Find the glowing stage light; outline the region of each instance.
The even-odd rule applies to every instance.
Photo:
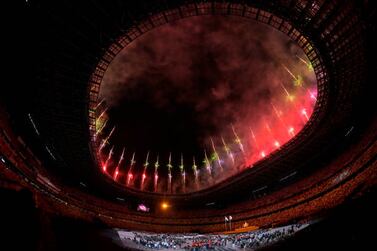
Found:
[[[144,180],[146,178],[146,174],[143,174],[142,177]]]
[[[265,151],[261,151],[260,155],[262,158],[266,157],[266,155]]]
[[[167,202],[162,202],[161,204],[161,208],[164,210],[168,209],[170,206]]]
[[[107,166],[105,164],[103,167],[103,171],[106,172],[107,168]]]

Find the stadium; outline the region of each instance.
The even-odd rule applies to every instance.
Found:
[[[12,5],[18,21],[10,29],[11,45],[8,74],[12,81],[3,83],[0,98],[0,185],[2,204],[1,219],[8,233],[0,238],[9,247],[34,250],[273,250],[362,249],[373,243],[372,232],[367,228],[376,224],[374,199],[377,177],[376,152],[377,121],[374,96],[376,7],[372,1],[308,0],[259,1],[255,0],[204,1],[200,0],[112,1],[70,1],[50,2],[28,0]]]

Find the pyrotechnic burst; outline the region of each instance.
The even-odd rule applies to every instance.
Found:
[[[224,150],[228,156],[231,160],[233,165],[235,164],[234,156],[230,149],[226,143],[223,137],[221,137],[222,142],[223,144]]]
[[[167,166],[168,168],[168,191],[169,193],[173,191],[171,189],[172,185],[171,187],[172,179],[172,175],[171,171],[173,166],[172,167],[171,160],[171,151],[169,154],[169,158]]]
[[[294,86],[302,86],[303,84],[303,79],[301,75],[299,75],[295,76],[284,64],[282,64],[284,68],[289,74],[293,79],[294,80],[293,84],[294,82]]]
[[[234,127],[232,123],[231,126],[235,139],[235,141],[238,145],[242,153],[245,154],[244,147],[241,141],[241,140],[236,132]]]
[[[157,157],[154,167],[155,167],[154,172],[154,189],[155,193],[157,191],[158,177],[159,160],[159,155],[157,155]]]
[[[136,163],[135,158],[135,152],[134,152],[131,159],[130,163],[130,167],[127,174],[127,185],[130,185],[131,180],[133,179],[133,175],[132,171],[135,164]]]
[[[288,100],[292,102],[295,98],[294,96],[290,94],[286,88],[283,83],[281,83],[281,87],[282,87],[287,96],[287,100]]]
[[[214,159],[216,160],[221,171],[223,171],[223,167],[221,161],[221,160],[218,153],[217,152],[215,145],[212,138],[210,138],[213,152],[214,154]]]
[[[111,160],[113,154],[114,146],[112,146],[109,152],[106,160],[103,166],[103,171],[106,172],[107,170],[108,165],[110,160]]]
[[[213,175],[212,174],[212,172],[210,162],[208,158],[206,150],[204,150],[204,158],[205,156],[204,160],[204,164],[209,176]]]
[[[116,127],[114,126],[107,137],[102,141],[102,143],[99,148],[99,152],[103,151],[102,150],[109,141],[109,140],[113,134],[115,130]]]
[[[309,62],[305,60],[296,54],[296,57],[307,66],[308,70],[311,72],[314,70],[312,64]]]
[[[123,148],[122,153],[117,164],[117,165],[115,169],[114,175],[113,176],[114,180],[116,180],[119,174],[119,169],[122,161],[124,160],[125,148]]]

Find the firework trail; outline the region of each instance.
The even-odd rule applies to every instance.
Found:
[[[127,174],[127,185],[129,185],[131,180],[133,179],[132,169],[133,169],[135,162],[136,164],[135,157],[135,152],[134,152],[131,159],[130,166],[130,167]]]
[[[233,154],[230,149],[227,145],[223,137],[221,137],[222,142],[223,144],[224,150],[229,157],[232,161],[232,162],[234,166],[235,162]]]
[[[316,101],[317,101],[317,99],[316,95],[309,90],[308,91],[308,92],[310,96],[310,98]]]
[[[287,99],[292,102],[294,99],[294,96],[291,95],[285,87],[283,83],[281,83],[281,87],[282,87],[287,96]],[[296,110],[299,111],[299,108],[298,108],[296,103],[294,101],[293,104],[293,105]],[[302,109],[301,112],[302,114]]]
[[[280,121],[283,125],[283,127],[287,128],[287,131],[290,136],[292,136],[292,133],[294,133],[294,128],[292,132],[292,128],[294,127],[288,127],[285,121],[282,117],[281,115],[283,114],[279,113],[279,112],[272,102],[271,103],[272,107],[276,115]]]
[[[181,173],[183,186],[183,190],[185,193],[186,178],[186,174],[184,168],[183,158],[183,154],[181,152],[181,160],[179,168]]]
[[[255,145],[258,150],[259,148],[258,144],[256,138],[256,137],[251,127],[249,128],[250,130],[250,132]]]
[[[194,173],[195,179],[195,183],[196,189],[199,189],[198,177],[198,173],[197,166],[195,160],[195,156],[193,156],[193,162],[192,169]]]
[[[288,133],[292,138],[295,134],[295,130],[293,126],[290,126],[288,129]]]
[[[223,171],[223,167],[221,163],[221,159],[220,159],[219,155],[216,150],[215,145],[212,138],[210,138],[211,143],[212,147],[212,149],[215,155],[215,159],[217,160],[218,165],[220,168],[221,172]]]
[[[116,180],[119,173],[119,169],[122,161],[123,161],[124,158],[125,148],[123,148],[122,153],[116,167],[113,178],[115,179],[113,180]]]
[[[107,170],[108,164],[112,157],[113,153],[114,146],[113,145],[109,152],[106,160],[103,166],[103,171],[106,172]]]
[[[105,115],[108,110],[108,107],[107,107],[103,110],[105,111],[101,111],[103,112],[97,117],[96,122],[97,123],[99,123],[100,119]]]
[[[296,57],[302,62],[306,65],[309,71],[313,71],[314,70],[312,64],[309,62],[308,62],[302,58],[300,57],[296,54]]]
[[[244,147],[237,133],[236,132],[234,127],[233,124],[231,125],[233,133],[235,138],[235,142],[238,144],[240,149],[243,154],[245,154]]]
[[[309,118],[309,117],[305,108],[304,107],[301,111],[301,114],[305,117],[308,122]]]
[[[99,128],[96,132],[94,136],[95,138],[101,133],[102,133],[103,130],[106,126],[108,122],[108,120],[105,120],[101,128]]]
[[[303,83],[302,82],[303,80],[301,76],[299,74],[297,77],[283,64],[282,64],[284,68],[289,74],[293,79],[294,81],[294,85],[297,86],[302,86]]]
[[[289,101],[293,101],[294,100],[294,96],[290,94],[286,88],[283,83],[281,83],[281,87],[282,87],[287,96],[287,98]]]
[[[103,141],[99,149],[99,152],[101,152],[101,151],[105,146],[108,142],[110,138],[114,132],[116,127],[114,126],[109,134]]]
[[[100,107],[98,106],[102,106],[101,105],[105,100],[106,99],[102,99],[96,106],[94,109],[95,110],[96,110]]]
[[[204,150],[204,154],[205,158],[204,161],[205,167],[210,177],[212,174],[212,172],[210,162],[207,155],[206,150]]]
[[[159,155],[157,155],[157,159],[154,165],[155,169],[154,170],[154,190],[156,193],[157,189],[158,179],[158,175],[159,159]]]
[[[173,166],[172,167],[171,160],[171,151],[169,154],[168,166],[167,164],[168,170],[168,191],[170,194],[172,190],[171,189],[172,175],[171,171]]]
[[[146,178],[146,172],[149,165],[148,158],[149,160],[149,152],[148,150],[146,157],[145,163],[144,164],[144,168],[142,176],[142,180],[141,185],[142,191],[144,187],[144,182]]]

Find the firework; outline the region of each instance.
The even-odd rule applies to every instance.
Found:
[[[274,146],[277,148],[281,147],[280,146],[280,145],[279,141],[275,140],[274,142]]]
[[[181,157],[180,162],[181,160],[179,167],[179,168],[182,174],[182,172],[184,172],[183,156],[183,155],[181,152]]]
[[[265,151],[261,151],[260,154],[262,158],[266,157],[266,155]]]
[[[108,108],[107,106],[97,118],[96,121],[97,124],[99,122],[101,118],[105,115],[108,110]]]
[[[146,180],[146,172],[149,165],[148,158],[149,160],[149,150],[147,153],[145,162],[143,166],[144,166],[144,168],[142,176],[142,183],[141,181],[142,189],[143,189],[145,178]]]
[[[173,167],[171,163],[171,151],[169,154],[168,166],[167,164],[168,170],[168,192],[171,192],[172,191],[171,188],[172,175],[171,172],[172,167]]]
[[[309,118],[307,112],[305,108],[304,107],[301,111],[301,113],[306,119],[308,122]]]
[[[288,132],[292,137],[293,135],[294,137],[295,131],[294,127],[290,126],[292,127],[289,127]]]
[[[259,148],[256,138],[256,137],[252,129],[253,128],[250,128],[250,132],[252,136],[252,138],[255,144],[256,148]]]
[[[157,190],[158,179],[158,175],[159,159],[159,155],[157,155],[157,157],[154,167],[155,167],[154,172],[154,189],[156,193]]]
[[[223,171],[223,169],[220,158],[216,150],[215,145],[212,138],[210,138],[213,152],[214,152],[215,160],[217,160],[218,166],[219,166],[221,171]]]
[[[171,151],[169,154],[168,164],[167,165],[169,173],[170,172],[171,172],[172,167],[173,167],[171,163]]]
[[[196,165],[195,160],[195,156],[193,156],[193,163],[192,168],[194,173],[195,179],[195,184],[197,189],[199,189],[198,174],[197,166]]]
[[[103,166],[103,171],[106,172],[107,170],[108,165],[110,160],[111,160],[113,153],[114,146],[113,145],[109,152],[106,160]]]
[[[309,90],[308,91],[308,92],[310,96],[310,98],[316,101],[317,101],[316,95],[312,92]]]
[[[181,161],[179,167],[181,173],[183,186],[183,191],[185,191],[186,178],[186,174],[184,168],[183,155],[181,152]]]
[[[135,157],[135,152],[134,152],[131,159],[130,166],[130,167],[128,171],[127,178],[127,185],[129,185],[131,180],[133,179],[132,169],[133,169],[135,162],[136,164]]]
[[[207,155],[206,150],[204,150],[204,154],[205,158],[204,161],[205,167],[209,175],[211,176],[212,173],[211,168],[210,162]]]
[[[235,138],[235,142],[238,144],[240,149],[243,154],[245,153],[244,151],[244,147],[241,141],[241,140],[236,132],[234,127],[232,123],[231,127]]]
[[[235,162],[233,154],[230,149],[227,145],[223,137],[221,137],[222,142],[223,144],[224,150],[229,157],[230,158],[231,158],[233,164],[233,166]]]
[[[296,56],[297,58],[307,66],[308,70],[312,72],[314,70],[312,64],[309,62],[308,62],[302,58],[297,55]]]
[[[116,167],[113,178],[115,179],[113,180],[116,180],[119,173],[119,168],[121,164],[121,162],[122,162],[124,158],[125,148],[123,148],[122,153]]]
[[[95,110],[96,110],[100,107],[98,106],[102,106],[101,105],[105,100],[106,99],[102,99],[96,106],[94,109]]]
[[[287,96],[287,98],[289,101],[293,101],[294,100],[294,96],[290,94],[286,88],[283,83],[281,83],[281,87],[282,87]]]
[[[108,120],[105,120],[102,126],[100,126],[102,127],[98,129],[95,134],[94,137],[96,137],[101,133],[102,133],[103,130],[106,126],[108,122]]]
[[[303,82],[303,80],[301,76],[299,75],[297,75],[297,78],[283,63],[283,66],[285,69],[293,79],[294,81],[294,85],[297,86],[302,86]]]
[[[101,152],[101,151],[105,146],[108,142],[114,132],[116,127],[114,126],[107,137],[103,140],[101,145],[99,149],[99,152]]]
[[[192,169],[194,173],[196,180],[198,176],[198,173],[197,166],[195,162],[195,156],[193,156],[193,162]]]

